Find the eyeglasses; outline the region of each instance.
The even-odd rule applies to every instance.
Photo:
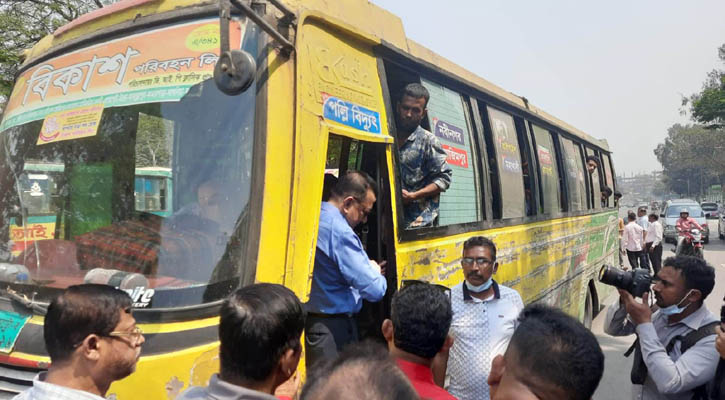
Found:
[[[493,261],[483,257],[474,258],[472,257],[463,257],[461,260],[461,264],[467,267],[473,266],[474,262],[479,265],[484,267],[488,267],[492,265]]]
[[[451,289],[443,285],[428,282],[420,280],[414,280],[411,279],[407,280],[402,280],[400,289],[413,285],[427,284],[443,292],[447,296],[450,301],[451,297]]]
[[[111,332],[105,336],[114,337],[129,337],[132,341],[135,344],[139,342],[143,333],[143,332],[140,328],[136,327],[131,331],[125,332],[117,331]]]
[[[371,209],[365,209],[364,206],[363,201],[360,200],[354,197],[353,197],[358,204],[360,209],[362,213],[362,218],[367,218],[372,211],[373,209],[372,205],[370,208]]]

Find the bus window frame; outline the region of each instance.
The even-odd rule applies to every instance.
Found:
[[[540,163],[538,151],[534,151],[538,145],[533,126],[535,125],[532,121],[527,119],[525,122],[530,133],[530,138],[532,142],[532,150],[536,164],[535,175],[537,178],[537,193],[539,197],[538,207],[541,215],[556,215],[565,211],[565,195],[563,188],[561,169],[561,152],[557,146],[558,138],[555,132],[547,129],[541,128],[548,133],[550,141],[552,147],[554,162],[557,168],[557,188],[559,201],[557,207],[555,207],[558,211],[551,212],[547,213],[545,204],[544,187],[542,181]],[[536,124],[537,128],[540,125]]]
[[[391,136],[396,141],[392,148],[394,184],[389,185],[396,200],[396,228],[399,240],[405,242],[437,237],[443,237],[467,232],[474,230],[480,230],[485,229],[486,216],[490,215],[486,207],[487,203],[484,198],[486,193],[479,162],[477,157],[469,157],[473,164],[477,190],[479,217],[477,221],[439,226],[426,227],[407,230],[403,225],[402,218],[404,212],[401,186],[402,181],[399,169],[400,161],[397,143],[395,110],[396,100],[391,95],[386,71],[385,62],[395,64],[397,68],[406,69],[411,76],[416,76],[419,84],[423,78],[444,86],[448,89],[456,92],[461,98],[464,115],[470,131],[471,152],[478,151],[478,128],[472,117],[470,97],[459,89],[450,85],[444,80],[438,79],[431,74],[420,73],[396,60],[396,57],[391,58],[384,54],[377,53],[378,70],[387,116],[387,120]],[[381,47],[377,47],[375,51],[380,51]]]
[[[577,211],[570,211],[570,204],[566,182],[563,175],[563,154],[560,141],[562,137],[602,150],[594,138],[589,140],[573,134],[529,111],[524,110],[499,97],[483,88],[466,83],[463,79],[440,67],[406,53],[389,43],[384,42],[372,48],[378,60],[378,73],[387,115],[387,121],[393,135],[395,126],[394,101],[391,97],[384,63],[391,63],[412,73],[443,85],[467,98],[470,106],[469,121],[473,121],[473,138],[479,158],[479,180],[482,192],[481,201],[483,201],[481,221],[468,223],[409,230],[402,229],[399,223],[396,227],[400,242],[440,238],[470,232],[550,220],[567,217],[574,217],[600,213],[602,209],[596,210],[587,208]],[[495,195],[491,175],[494,171],[491,167],[485,135],[486,120],[481,117],[480,108],[490,105],[511,115],[536,124],[551,133],[553,145],[557,153],[557,165],[559,169],[560,211],[552,213],[509,219],[493,219]],[[396,211],[399,215],[402,211],[402,198],[400,192],[400,178],[398,168],[393,168],[395,182],[391,182],[391,189],[396,197]],[[396,148],[392,153],[394,165],[399,165],[398,153]]]

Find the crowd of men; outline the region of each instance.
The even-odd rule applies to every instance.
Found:
[[[461,260],[463,281],[452,289],[420,281],[406,281],[392,298],[390,317],[380,326],[387,345],[350,339],[333,354],[323,352],[313,364],[308,362],[307,377],[300,391],[297,370],[303,351],[301,340],[309,315],[294,292],[278,284],[260,283],[239,288],[222,304],[219,328],[219,373],[212,376],[206,387],[190,387],[179,395],[178,400],[227,399],[545,399],[591,399],[604,372],[604,355],[594,335],[576,320],[557,309],[537,303],[524,307],[519,294],[492,279],[497,269],[495,244],[483,237],[473,237],[465,242]],[[615,336],[637,333],[631,377],[635,399],[725,399],[725,334],[719,320],[702,303],[714,287],[714,269],[699,258],[683,256],[666,259],[652,289],[659,309],[651,311],[646,292],[639,302],[627,291],[620,290],[620,300],[608,309],[604,331]],[[133,373],[145,339],[131,313],[131,300],[125,292],[106,285],[87,284],[70,287],[50,304],[45,320],[44,339],[52,362],[49,370],[38,375],[30,388],[15,399],[103,399],[112,383]]]
[[[365,221],[376,203],[377,185],[365,172],[349,171],[333,183],[322,204],[309,302],[303,304],[292,291],[278,284],[260,283],[242,287],[226,299],[221,307],[219,330],[219,370],[204,387],[189,387],[179,395],[178,400],[295,398],[302,399],[493,399],[586,400],[592,397],[604,373],[604,355],[594,335],[579,322],[557,309],[541,304],[524,305],[520,294],[493,279],[499,267],[496,244],[486,237],[474,236],[464,242],[461,257],[461,283],[449,288],[421,281],[403,281],[392,298],[390,316],[379,327],[386,344],[361,341],[357,320],[363,301],[380,302],[388,290],[384,263],[370,260],[354,228]],[[640,212],[639,220],[633,213],[621,230],[631,267],[652,265],[657,275],[653,289],[658,309],[652,312],[646,293],[640,301],[620,289],[620,301],[609,307],[605,330],[612,335],[637,334],[631,380],[635,384],[634,399],[725,399],[725,334],[719,320],[702,305],[714,286],[714,269],[703,260],[684,256],[661,260],[662,231],[655,216]],[[125,292],[106,285],[87,284],[70,287],[50,304],[45,318],[44,338],[51,361],[49,370],[36,376],[33,386],[15,399],[103,399],[112,383],[133,373],[145,339],[131,314],[131,300]],[[419,126],[430,96],[421,84],[408,85],[397,105],[403,180],[406,228],[436,224],[439,194],[449,186],[451,174],[435,136]],[[307,375],[302,389],[297,369],[304,351]]]

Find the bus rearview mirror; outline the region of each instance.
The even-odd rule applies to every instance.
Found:
[[[233,96],[240,94],[247,90],[255,80],[256,66],[256,62],[251,54],[242,50],[232,50],[223,52],[216,63],[214,71],[214,80],[217,87],[220,91],[228,95]]]

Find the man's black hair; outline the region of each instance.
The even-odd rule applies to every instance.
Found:
[[[403,101],[402,100],[404,96],[408,96],[416,99],[423,98],[425,99],[425,103],[424,108],[428,104],[430,97],[429,91],[420,83],[411,83],[406,85],[401,94],[399,101]]]
[[[464,252],[470,248],[475,247],[482,246],[489,249],[493,258],[492,262],[496,260],[496,247],[493,241],[483,236],[475,236],[470,238],[464,242],[463,251]]]
[[[664,260],[662,267],[671,267],[679,271],[685,282],[686,289],[698,289],[702,294],[701,303],[712,291],[715,284],[715,271],[713,267],[709,265],[706,261],[696,257],[680,255],[681,256],[670,257]]]
[[[659,217],[656,213],[653,213],[649,214],[649,217],[653,218],[656,222],[659,218]]]
[[[637,217],[638,216],[634,213],[635,212],[629,211],[627,216],[629,221],[636,221]]]
[[[521,376],[527,386],[552,385],[562,390],[566,395],[565,400],[590,400],[602,377],[604,368],[604,355],[594,335],[578,321],[558,309],[541,304],[531,304],[524,308],[517,319],[519,323],[513,335],[507,351],[507,364],[511,362],[516,363],[518,369],[522,371]],[[509,360],[510,351],[514,357]]]
[[[339,199],[343,199],[350,196],[362,202],[366,197],[368,190],[372,190],[377,197],[378,190],[377,183],[366,173],[362,171],[349,170],[342,176],[332,188],[331,192],[331,196]]]
[[[614,193],[614,197],[617,199],[621,198],[623,196],[621,192],[615,190]]]
[[[307,381],[300,395],[300,400],[320,400],[324,399],[347,400],[365,399],[370,400],[408,400],[419,399],[418,395],[406,376],[395,364],[384,347],[376,343],[370,342],[363,342],[350,345],[345,348],[337,359],[323,363],[308,373]]]
[[[51,302],[46,313],[44,325],[44,335],[45,345],[52,362],[56,362],[68,360],[76,348],[88,335],[95,334],[99,336],[106,336],[115,329],[121,318],[121,312],[131,313],[132,300],[127,293],[107,285],[95,284],[83,284],[69,287]]]
[[[391,318],[394,329],[394,342],[396,347],[409,353],[431,360],[441,349],[447,337],[452,319],[452,312],[451,303],[447,295],[435,286],[422,282],[406,286],[400,290],[393,296],[391,308]]]
[[[611,188],[610,187],[605,185],[601,188],[601,192],[605,194],[606,197],[610,197],[612,194],[613,193]]]
[[[293,292],[282,285],[266,283],[259,283],[240,288],[224,301],[220,314],[219,337],[221,342],[220,351],[220,369],[223,377],[232,377],[244,382],[259,382],[265,380],[274,370],[283,354],[290,349],[301,351],[300,339],[305,323],[305,314],[301,302]]]
[[[589,155],[587,156],[586,157],[586,161],[593,161],[597,164],[597,168],[601,166],[601,162],[599,158],[593,155]]]

